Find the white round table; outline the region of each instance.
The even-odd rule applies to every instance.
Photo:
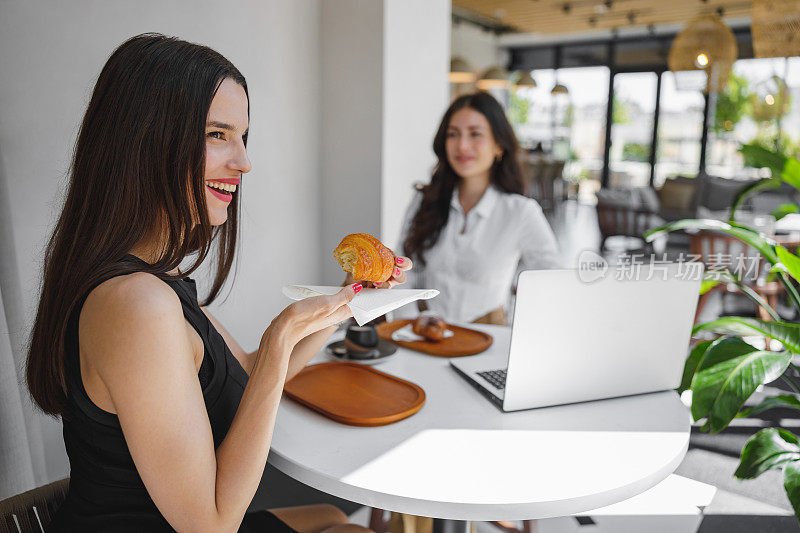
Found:
[[[426,392],[426,403],[419,412],[401,422],[379,427],[354,427],[337,423],[285,397],[280,404],[269,460],[275,467],[301,482],[332,495],[376,508],[444,519],[486,521],[531,519],[570,515],[602,507],[632,497],[659,483],[678,467],[688,448],[690,425],[689,413],[674,391],[508,413],[501,412],[449,366],[449,360],[399,348],[396,355],[375,368],[419,384]],[[469,325],[490,333],[496,341],[486,354],[508,347],[510,328]],[[321,352],[311,363],[330,360]],[[331,340],[342,337],[339,331]]]

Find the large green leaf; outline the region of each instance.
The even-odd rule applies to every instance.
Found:
[[[800,207],[796,204],[787,203],[783,204],[776,209],[771,212],[771,214],[777,221],[785,217],[786,215],[800,212]]]
[[[722,337],[713,341],[710,348],[703,354],[698,363],[696,372],[700,371],[726,361],[757,351],[759,350],[738,337]]]
[[[723,334],[766,336],[781,342],[785,348],[800,355],[800,324],[772,321],[768,322],[744,317],[723,317],[711,322],[697,325],[693,330],[693,335],[700,331],[711,331]]]
[[[701,359],[712,343],[712,341],[703,341],[698,343],[697,343],[691,351],[685,363],[681,382],[677,390],[680,394],[691,387],[691,383]]]
[[[772,172],[773,176],[777,176],[782,173],[787,160],[785,156],[779,153],[769,150],[758,144],[753,143],[744,145],[739,150],[742,154],[746,162],[746,165],[757,168],[769,168]]]
[[[796,517],[800,518],[800,464],[797,461],[786,464],[784,471],[784,487],[788,498],[795,512]]]
[[[773,178],[780,178],[800,191],[800,161],[794,158],[785,156],[781,154],[754,143],[742,146],[740,150],[746,162],[746,165],[758,168],[770,168]]]
[[[718,231],[735,237],[756,249],[773,264],[778,261],[774,248],[775,242],[754,230],[738,225],[711,219],[683,219],[646,231],[644,235],[647,241],[651,242],[665,233],[681,230],[701,230]]]
[[[677,391],[681,392],[692,387],[692,380],[697,372],[715,364],[755,351],[757,349],[736,337],[722,337],[713,341],[704,341],[697,344],[692,350],[685,364],[682,381]],[[706,416],[706,411],[694,418],[699,419]]]
[[[699,294],[702,295],[706,294],[708,292],[722,283],[723,282],[718,279],[707,278],[702,280],[700,289]],[[704,273],[709,275],[709,272]]]
[[[800,257],[793,254],[785,248],[779,245],[775,247],[777,257],[785,267],[788,272],[795,280],[800,281]]]
[[[788,158],[784,166],[781,176],[782,180],[792,185],[796,189],[800,190],[800,161],[794,158]]]
[[[800,411],[800,399],[792,395],[781,395],[767,398],[757,405],[753,407],[743,410],[736,416],[741,418],[751,416],[773,408],[786,408]]]
[[[780,428],[766,428],[757,433],[747,441],[741,453],[739,466],[734,474],[738,479],[752,479],[773,468],[777,468],[800,459],[800,444],[797,437],[790,432]]]
[[[708,419],[701,429],[715,433],[723,430],[738,413],[745,402],[761,384],[774,381],[787,369],[792,357],[791,352],[774,352],[757,350],[713,365],[697,372],[692,383],[692,415],[696,421],[704,416]]]

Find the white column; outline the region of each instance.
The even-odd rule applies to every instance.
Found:
[[[373,233],[393,248],[397,247],[403,214],[412,196],[413,182],[427,182],[435,159],[431,146],[438,122],[447,106],[450,26],[450,3],[446,0],[339,0],[322,2],[322,147],[321,162],[322,184],[322,257],[324,283],[339,283],[343,274],[329,254],[344,235],[354,232]]]

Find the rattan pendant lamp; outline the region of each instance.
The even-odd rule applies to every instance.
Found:
[[[755,58],[789,57],[800,55],[800,0],[753,0],[751,18],[751,29]]]
[[[691,21],[687,25],[676,37],[673,42],[668,57],[668,66],[671,71],[680,71],[703,70],[707,75],[706,91],[718,92],[724,89],[729,77],[732,66],[738,55],[738,47],[733,32],[721,19],[716,13],[700,14]]]
[[[509,73],[503,68],[499,66],[492,66],[483,72],[483,73],[476,83],[477,88],[482,91],[488,91],[492,89],[507,89],[509,85]]]
[[[473,83],[477,77],[467,61],[460,57],[452,57],[450,63],[449,82],[454,84]]]

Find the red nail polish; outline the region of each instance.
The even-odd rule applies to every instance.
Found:
[[[363,288],[361,284],[359,283],[358,283],[353,286],[354,293],[357,294]]]
[[[401,273],[400,269],[396,268],[394,273],[395,277],[396,277],[400,276],[400,271]]]
[[[402,258],[398,257],[396,259],[397,264],[401,264],[400,265],[404,263],[404,260]]]

